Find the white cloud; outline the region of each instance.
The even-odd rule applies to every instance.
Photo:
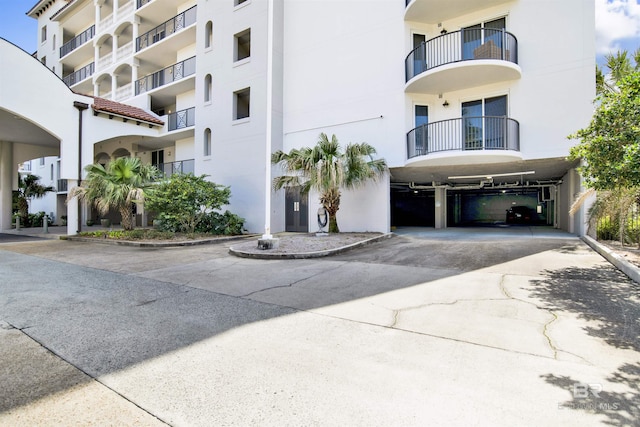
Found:
[[[637,0],[596,0],[595,12],[596,26],[596,50],[598,54],[603,54],[621,49],[621,41],[630,39],[640,37],[640,5]]]

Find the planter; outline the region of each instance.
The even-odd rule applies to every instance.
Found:
[[[107,228],[111,226],[111,220],[107,218],[105,218],[100,220],[101,224],[101,226]]]

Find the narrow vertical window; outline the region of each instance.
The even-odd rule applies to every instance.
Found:
[[[205,90],[204,101],[207,102],[211,102],[212,100],[212,76],[208,73],[205,77]]]
[[[212,47],[213,35],[212,21],[208,21],[205,28],[205,48],[208,48],[207,49]]]
[[[47,39],[47,29],[46,25],[41,28],[41,43],[44,43]]]
[[[203,152],[204,156],[211,156],[211,148],[212,150],[211,143],[211,132],[210,128],[206,128],[204,132],[204,137]]]

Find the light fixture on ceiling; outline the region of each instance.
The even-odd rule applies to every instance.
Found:
[[[450,105],[446,99],[443,104],[442,103],[443,107],[447,108],[449,105]]]
[[[442,35],[446,34],[447,32],[447,30],[443,28],[440,33]]]
[[[535,171],[524,171],[520,172],[507,173],[497,174],[492,174],[491,176],[485,175],[479,175],[457,176],[449,176],[448,179],[476,179],[480,178],[487,179],[491,179],[495,177],[516,176],[535,174]]]

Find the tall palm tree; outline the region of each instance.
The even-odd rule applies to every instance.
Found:
[[[17,205],[19,214],[21,221],[24,226],[29,226],[28,221],[28,216],[29,202],[31,199],[44,197],[49,192],[56,191],[52,186],[44,186],[39,183],[40,177],[32,174],[28,174],[25,176],[18,175]]]
[[[124,230],[130,230],[134,227],[132,203],[144,201],[144,191],[158,177],[159,172],[155,166],[144,164],[138,158],[122,157],[111,162],[105,167],[99,164],[88,165],[85,169],[88,173],[82,187],[73,187],[69,192],[68,200],[75,197],[93,204],[101,215],[107,214],[110,208],[116,208],[122,217],[121,224]]]
[[[605,57],[608,71],[607,75],[603,69],[596,65],[596,94],[603,95],[604,93],[617,91],[617,83],[623,78],[633,72],[640,71],[640,47],[629,57],[628,51],[619,51],[614,54],[607,54]]]
[[[274,179],[273,185],[276,190],[287,187],[301,187],[301,192],[306,193],[312,189],[320,192],[320,202],[327,211],[329,218],[329,232],[338,233],[339,229],[336,216],[340,203],[340,188],[351,189],[361,186],[367,181],[381,179],[388,170],[385,159],[374,159],[375,149],[367,143],[348,144],[342,152],[335,134],[330,141],[325,133],[321,133],[315,147],[309,148],[292,149],[288,154],[279,150],[273,153],[271,158],[272,164],[280,164],[285,174]]]

